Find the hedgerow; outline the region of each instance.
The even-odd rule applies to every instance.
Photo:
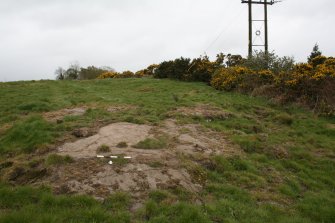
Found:
[[[313,50],[306,63],[295,63],[293,57],[280,57],[273,53],[255,52],[252,57],[246,59],[239,55],[230,55],[218,54],[215,61],[211,61],[208,56],[203,56],[193,59],[183,57],[173,60],[163,62],[158,65],[154,64],[145,69],[135,72],[127,71],[120,73],[112,71],[107,71],[101,74],[97,79],[116,78],[139,78],[147,76],[152,76],[155,78],[166,78],[187,81],[197,81],[204,82],[214,87],[215,89],[225,91],[235,91],[254,96],[264,96],[281,104],[292,103],[297,103],[311,109],[315,112],[324,115],[331,116],[335,115],[335,58],[323,56],[316,45]]]
[[[246,94],[250,94],[254,96],[264,96],[282,104],[289,103],[297,103],[311,109],[317,113],[324,115],[331,116],[335,115],[335,59],[332,57],[326,57],[314,50],[306,63],[294,63],[294,59],[290,57],[279,57],[273,53],[256,52],[252,58],[245,59],[237,55],[230,55],[218,54],[216,61],[210,61],[207,56],[194,59],[182,58],[169,61],[165,61],[158,65],[152,75],[156,78],[168,78],[186,81],[200,81],[208,83],[216,89],[226,91],[237,91]]]

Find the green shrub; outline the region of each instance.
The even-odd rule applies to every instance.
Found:
[[[243,60],[240,66],[246,67],[254,71],[258,72],[264,70],[269,70],[273,73],[275,74],[279,74],[281,72],[289,72],[293,70],[294,64],[294,58],[290,57],[285,57],[287,56],[281,57],[277,56],[274,52],[265,53],[264,51],[255,51],[252,57],[247,59]]]
[[[173,61],[165,61],[158,65],[159,66],[155,69],[154,76],[156,78],[166,78],[182,80],[184,79],[184,76],[188,71],[190,67],[190,59],[181,57],[182,58],[177,59]]]
[[[107,70],[99,68],[92,66],[90,66],[86,68],[81,68],[79,73],[79,77],[78,78],[82,80],[96,79],[97,78],[101,75],[106,72],[108,72]]]

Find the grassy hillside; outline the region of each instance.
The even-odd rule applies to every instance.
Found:
[[[316,117],[311,113],[292,106],[282,107],[260,98],[255,98],[235,93],[220,92],[202,83],[189,83],[167,80],[141,78],[86,81],[44,81],[0,83],[0,222],[286,222],[335,222],[335,120]],[[10,180],[14,171],[19,168],[34,169],[34,162],[42,162],[53,151],[57,145],[66,141],[66,137],[77,128],[86,127],[92,128],[118,122],[127,122],[139,124],[159,125],[168,118],[176,119],[181,123],[196,123],[218,132],[223,132],[231,144],[242,151],[236,156],[214,155],[205,160],[198,157],[181,157],[188,164],[193,175],[201,178],[202,190],[196,195],[182,189],[171,189],[151,191],[142,208],[135,211],[130,209],[133,203],[132,194],[121,192],[112,195],[103,201],[98,201],[88,196],[55,195],[47,185],[40,187],[31,186],[29,181],[16,183]],[[179,108],[192,107],[203,105],[216,107],[229,114],[229,118],[193,116],[182,116],[172,112]],[[84,107],[88,109],[81,116],[67,116],[60,122],[51,122],[45,119],[45,113],[76,107]],[[116,105],[134,108],[111,113],[106,111],[107,107]]]

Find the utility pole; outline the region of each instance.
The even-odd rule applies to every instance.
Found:
[[[249,18],[249,41],[248,54],[250,59],[252,57],[253,49],[254,46],[263,46],[265,50],[266,55],[269,51],[268,32],[268,5],[272,5],[281,1],[269,0],[258,0],[260,1],[252,0],[242,0],[242,3],[246,3],[248,4]],[[264,22],[264,29],[265,33],[264,34],[264,40],[265,40],[263,45],[254,45],[253,38],[253,23],[256,22]],[[252,6],[255,4],[262,5],[264,5],[264,20],[253,20]],[[260,36],[261,35],[261,31],[260,30],[256,30],[256,36]]]

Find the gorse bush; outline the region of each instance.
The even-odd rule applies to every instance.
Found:
[[[121,78],[140,78],[148,76],[152,76],[158,65],[154,64],[152,64],[145,69],[137,71],[138,72],[134,73],[130,71],[125,71],[120,73],[115,71],[107,71],[100,74],[97,78],[98,79],[102,79]]]
[[[275,83],[282,91],[286,98],[291,99],[293,98],[315,110],[326,115],[335,115],[335,59],[331,57],[317,56],[308,63],[302,63],[295,65],[292,72],[286,73],[282,73],[276,78]]]
[[[219,67],[224,67],[225,57],[227,57],[223,54],[218,54],[216,61],[209,61],[209,57],[205,56],[197,58],[192,60],[188,58],[184,58],[182,57],[178,59],[171,61],[165,61],[158,65],[153,74],[155,78],[167,78],[188,81],[198,81],[205,82],[209,83],[216,69],[221,68]]]
[[[177,59],[173,61],[165,61],[163,62],[159,65],[158,66],[154,74],[154,77],[157,78],[168,78],[173,79],[184,80],[184,77],[190,67],[190,59],[181,57],[182,58]]]
[[[113,78],[117,76],[119,74],[116,72],[105,72],[103,73],[96,78],[99,79],[104,79]]]
[[[168,78],[189,81],[200,81],[208,83],[215,88],[219,90],[230,91],[235,91],[256,96],[264,96],[275,100],[280,103],[285,103],[296,102],[312,109],[320,114],[333,116],[335,112],[335,59],[331,57],[326,57],[321,55],[317,52],[312,52],[308,63],[302,63],[294,64],[294,59],[290,57],[279,57],[273,53],[255,52],[254,56],[245,60],[241,56],[218,54],[216,61],[210,61],[207,56],[194,59],[180,58],[173,61],[166,61],[160,64],[154,72],[154,77],[159,78]]]
[[[215,71],[214,75],[211,81],[211,85],[215,88],[219,90],[224,90],[229,91],[237,89],[240,87],[243,81],[241,80],[247,76],[251,76],[253,72],[249,69],[245,67],[231,67],[229,68],[221,68]]]

